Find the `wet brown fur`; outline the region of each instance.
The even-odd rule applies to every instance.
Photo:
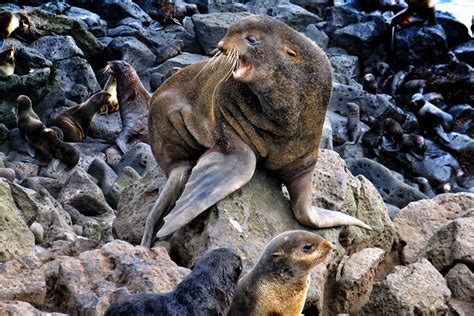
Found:
[[[100,112],[104,112],[108,109],[110,94],[105,92],[98,92],[93,95],[86,101],[67,110],[56,118],[54,125],[59,127],[62,131],[64,136],[64,141],[71,142],[82,142],[87,135],[95,115]]]

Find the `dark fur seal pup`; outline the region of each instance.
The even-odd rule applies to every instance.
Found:
[[[149,120],[150,142],[156,161],[169,178],[147,219],[142,245],[149,247],[158,224],[168,211],[163,227],[158,232],[157,237],[167,236],[188,223],[201,213],[217,202],[246,184],[252,178],[258,160],[261,167],[272,171],[288,188],[294,215],[299,222],[310,227],[321,228],[352,224],[371,229],[361,221],[345,214],[311,206],[313,173],[316,164],[324,121],[332,86],[332,69],[326,54],[313,42],[283,23],[267,16],[251,16],[232,24],[218,46],[219,54],[209,61],[197,63],[184,68],[165,82],[155,93],[151,101]]]
[[[364,133],[361,140],[362,144],[366,146],[371,152],[377,156],[379,155],[379,150],[383,143],[384,128],[381,120],[373,118],[374,117],[369,117],[369,122],[370,129]]]
[[[119,104],[117,96],[117,82],[114,76],[110,75],[109,75],[108,79],[102,91],[107,93],[110,94],[109,103],[107,110],[107,113],[111,113],[116,112],[119,110]]]
[[[55,130],[48,128],[42,123],[37,115],[33,110],[31,100],[26,96],[22,95],[17,98],[17,124],[23,137],[49,161],[54,157],[65,163],[70,169],[78,163],[80,156],[79,152],[71,145],[63,142],[59,139]]]
[[[17,13],[6,11],[3,12],[0,12],[0,49],[4,48],[6,38],[10,36],[12,32],[13,32],[17,29],[28,29],[32,26],[27,16],[23,13],[17,12]]]
[[[110,95],[106,92],[97,92],[86,101],[69,109],[58,116],[53,124],[60,128],[63,133],[64,141],[71,142],[82,142],[87,135],[94,118],[97,113],[107,111],[109,103]]]
[[[0,77],[7,77],[11,76],[14,72],[15,66],[14,53],[15,51],[13,47],[11,47],[7,49],[0,53]]]
[[[310,283],[310,273],[315,266],[324,261],[332,248],[332,243],[317,235],[306,231],[299,230],[286,232],[277,236],[267,245],[255,267],[239,281],[229,314],[231,316],[292,315],[300,315],[303,309]]]
[[[372,73],[367,73],[369,74],[364,75],[363,80],[363,89],[368,92],[373,94],[380,93],[381,91],[379,88],[377,81],[375,77]]]
[[[418,160],[423,160],[425,154],[427,150],[427,145],[425,141],[424,137],[421,136],[416,134],[403,134],[403,141],[401,145],[400,150],[401,152],[405,152],[409,154]]]
[[[351,102],[347,104],[348,111],[348,115],[346,127],[348,135],[348,143],[353,144],[357,143],[359,140],[361,136],[360,112],[360,110],[359,106],[355,103],[351,103]]]
[[[105,316],[146,316],[144,315],[191,316],[198,315],[202,316],[211,315],[227,315],[242,268],[241,258],[233,251],[227,248],[219,248],[208,252],[198,261],[190,273],[173,291],[159,294],[153,293],[143,293],[128,296],[111,305],[105,313]]]
[[[385,151],[394,152],[399,151],[402,145],[403,141],[403,129],[401,125],[395,120],[391,118],[385,118],[382,123],[384,132],[384,143],[383,143]]]
[[[120,149],[124,154],[128,149],[129,143],[139,141],[148,143],[148,129],[147,125],[148,109],[151,96],[145,88],[134,68],[129,64],[123,61],[110,61],[107,68],[117,81],[117,95],[119,103],[120,114],[122,122],[122,129],[115,142]]]
[[[425,100],[422,94],[415,94],[412,96],[411,103],[416,110],[415,114],[419,122],[421,127],[428,132],[432,132],[445,142],[449,144],[450,140],[446,134],[446,131],[451,130],[453,123],[453,119],[452,115],[443,111],[434,105],[430,103]]]

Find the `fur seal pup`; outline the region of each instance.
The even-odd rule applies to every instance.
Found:
[[[303,309],[310,283],[310,273],[315,266],[324,261],[332,248],[332,244],[320,236],[306,231],[298,230],[286,232],[277,236],[265,247],[259,260],[255,267],[239,281],[228,316],[289,315],[300,315]]]
[[[0,13],[0,50],[4,48],[6,38],[10,36],[16,29],[29,29],[31,26],[30,20],[28,18],[24,13],[19,12],[13,13],[15,12],[5,11]]]
[[[116,140],[117,145],[124,154],[129,149],[129,143],[139,141],[148,143],[148,130],[147,121],[149,104],[151,96],[145,88],[134,68],[129,64],[123,61],[109,61],[107,67],[109,72],[116,79],[117,83],[116,87],[122,124],[122,128]]]
[[[363,89],[368,92],[374,94],[382,92],[378,85],[377,81],[375,77],[372,73],[368,73],[363,77],[362,82],[363,80]]]
[[[361,140],[362,144],[366,146],[371,152],[377,156],[379,155],[379,150],[383,143],[384,128],[381,120],[373,118],[374,117],[370,117],[368,122],[370,129],[363,134]]]
[[[403,129],[401,125],[395,120],[391,118],[385,118],[382,122],[384,133],[384,140],[383,144],[386,151],[390,152],[394,152],[399,151],[402,145],[403,141]]]
[[[357,143],[359,140],[361,136],[360,112],[360,107],[355,103],[349,102],[351,103],[347,103],[348,113],[348,115],[346,127],[348,135],[348,143],[353,144]]]
[[[433,132],[437,136],[444,142],[449,143],[450,140],[446,132],[452,128],[453,123],[453,119],[452,115],[448,113],[443,111],[434,105],[430,103],[425,100],[422,94],[417,93],[412,96],[411,103],[416,110],[415,114],[422,128],[429,132]]]
[[[80,156],[79,151],[69,144],[63,142],[58,138],[57,133],[54,129],[48,128],[43,124],[37,115],[33,110],[31,100],[26,95],[20,95],[17,99],[17,124],[22,135],[25,139],[49,161],[54,157],[65,163],[70,169],[78,163]]]
[[[241,258],[233,250],[226,248],[219,248],[208,252],[197,262],[191,272],[173,291],[164,293],[144,293],[126,296],[110,306],[105,313],[105,316],[153,315],[184,316],[188,316],[198,315],[202,316],[211,315],[227,315],[242,268]]]
[[[4,178],[12,182],[14,181],[16,176],[15,175],[15,170],[8,168],[0,167],[0,178]]]
[[[425,154],[427,150],[427,145],[425,141],[424,137],[421,136],[416,134],[403,134],[403,140],[400,149],[401,152],[405,152],[409,154],[418,160],[423,160]]]
[[[15,51],[13,47],[10,47],[0,53],[0,77],[7,77],[11,76],[14,72],[15,66],[14,53]]]
[[[150,142],[154,156],[168,178],[162,192],[147,218],[142,246],[149,247],[159,222],[163,218],[165,223],[156,234],[158,238],[167,236],[188,223],[208,208],[244,185],[252,178],[258,160],[260,167],[271,171],[288,188],[293,212],[299,222],[310,227],[321,228],[352,224],[371,229],[361,221],[344,213],[331,211],[312,206],[312,183],[325,116],[332,89],[332,70],[329,60],[320,47],[282,22],[267,16],[250,16],[232,24],[218,46],[219,51],[213,59],[188,66],[171,77],[155,92],[151,101],[149,118]]]
[[[116,112],[119,110],[119,104],[117,96],[117,82],[114,76],[110,75],[109,76],[107,82],[106,82],[102,91],[110,94],[109,103],[107,110],[107,113],[111,113]]]
[[[107,92],[97,92],[84,102],[78,105],[72,107],[59,115],[55,120],[54,125],[60,128],[63,133],[64,141],[71,142],[82,142],[87,135],[96,113],[108,111],[107,110],[109,104],[110,96]]]

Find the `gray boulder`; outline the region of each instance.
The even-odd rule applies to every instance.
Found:
[[[66,35],[68,36],[44,36],[33,42],[29,46],[35,49],[41,53],[44,57],[54,63],[63,60],[71,58],[77,56],[84,57],[82,50],[77,46],[72,36]]]
[[[309,24],[306,28],[305,33],[305,35],[315,42],[318,45],[324,50],[328,47],[329,42],[329,38],[324,31],[320,30],[313,24]]]
[[[457,263],[454,267],[449,270],[445,277],[448,286],[451,291],[454,298],[468,301],[473,302],[474,300],[474,272],[469,269],[465,264],[461,263]]]
[[[322,18],[315,14],[299,6],[292,3],[281,3],[269,9],[269,14],[275,18],[285,23],[293,28],[298,31],[304,31],[309,24],[317,23],[322,21]]]
[[[137,143],[132,146],[123,156],[120,161],[117,165],[116,169],[117,175],[121,173],[125,166],[129,166],[136,170],[139,175],[141,176],[145,175],[148,171],[156,168],[157,164],[151,149],[150,145],[143,143]]]
[[[474,39],[472,39],[458,46],[454,49],[454,52],[459,60],[467,63],[473,67],[474,67]]]

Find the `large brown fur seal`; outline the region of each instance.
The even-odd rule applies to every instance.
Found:
[[[78,105],[72,107],[58,116],[53,124],[60,128],[63,133],[64,141],[71,142],[82,142],[87,135],[95,115],[99,112],[105,112],[109,106],[110,94],[106,92],[97,92],[84,102]]]
[[[192,316],[196,315],[207,316],[227,315],[242,268],[240,256],[230,249],[224,248],[219,248],[208,252],[198,261],[190,273],[173,291],[164,293],[144,293],[126,296],[124,299],[119,298],[118,302],[111,305],[105,313],[105,316],[128,316],[132,315],[137,316],[153,315],[182,316]]]
[[[255,267],[239,281],[233,301],[228,316],[293,315],[301,315],[310,283],[310,271],[318,264],[324,261],[332,248],[332,243],[317,235],[306,231],[287,231],[276,237],[267,245]]]
[[[134,68],[129,64],[123,61],[109,61],[107,68],[111,75],[116,79],[117,83],[116,87],[122,124],[122,128],[116,140],[117,145],[123,153],[127,152],[129,147],[129,143],[139,141],[148,143],[148,131],[147,122],[149,101],[151,97],[147,90],[146,90]]]
[[[54,157],[65,163],[70,169],[78,163],[80,156],[79,151],[69,144],[62,142],[58,137],[57,133],[54,129],[46,127],[41,121],[37,115],[33,110],[31,100],[26,96],[22,95],[17,98],[17,124],[22,135],[25,139],[49,161]]]
[[[31,26],[30,20],[28,18],[25,14],[20,12],[17,13],[6,11],[0,13],[0,48],[1,50],[4,46],[6,38],[10,36],[16,29],[29,29]]]
[[[312,183],[327,106],[331,95],[332,81],[332,70],[327,56],[315,43],[283,23],[267,16],[251,16],[232,24],[218,46],[221,53],[209,62],[196,63],[183,69],[167,80],[154,94],[151,101],[149,119],[150,142],[156,161],[169,178],[147,219],[142,245],[149,247],[160,219],[170,211],[164,219],[164,224],[158,232],[157,237],[167,236],[188,223],[206,209],[247,183],[253,176],[257,163],[262,167],[273,172],[288,188],[294,215],[299,222],[310,227],[321,228],[351,224],[370,228],[361,221],[343,213],[330,211],[312,206]]]

